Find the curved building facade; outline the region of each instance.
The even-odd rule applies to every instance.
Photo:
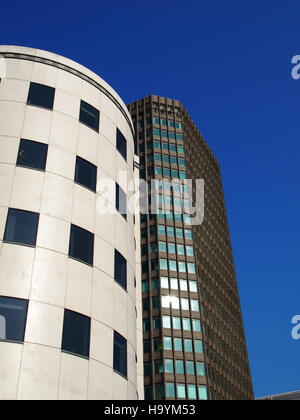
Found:
[[[127,211],[129,201],[134,192],[128,190],[128,185],[137,177],[134,152],[134,134],[131,118],[125,105],[113,89],[99,77],[81,65],[55,54],[33,49],[8,46],[1,46],[0,119],[0,399],[143,399],[142,347],[137,343],[142,342],[140,285],[136,254],[139,228],[133,214]],[[116,209],[112,214],[104,214],[103,208]]]

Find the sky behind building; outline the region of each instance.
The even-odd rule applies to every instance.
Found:
[[[68,1],[43,3],[30,0],[26,2],[5,2],[1,8],[0,44],[24,45],[51,51],[68,57],[92,69],[113,86],[128,104],[151,93],[177,99],[183,102],[221,164],[230,227],[256,397],[299,389],[300,368],[298,361],[300,342],[291,339],[291,318],[300,312],[299,294],[300,286],[299,244],[300,232],[299,222],[300,206],[299,186],[300,122],[299,114],[300,82],[291,78],[291,58],[300,53],[299,15],[300,5],[296,0],[278,1],[220,1],[173,0],[142,2],[136,0],[104,2],[100,1]]]

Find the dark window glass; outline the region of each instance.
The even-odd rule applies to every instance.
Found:
[[[4,237],[4,241],[25,245],[35,246],[36,244],[37,233],[39,220],[39,214],[31,212],[15,209],[9,209],[7,219]]]
[[[71,225],[70,241],[69,252],[69,256],[73,258],[93,266],[94,242],[94,236],[92,233],[74,225]]]
[[[153,389],[151,385],[147,386],[146,385],[144,389],[145,391],[145,400],[152,400],[153,398]]]
[[[90,348],[90,337],[91,321],[89,317],[83,315],[69,310],[65,310],[64,315],[63,337],[62,340],[62,350],[70,353],[89,358]]]
[[[127,378],[127,342],[121,335],[116,332],[114,332],[114,370],[121,374],[122,375]]]
[[[115,270],[114,277],[117,282],[126,290],[127,288],[127,262],[125,258],[116,250],[115,251]]]
[[[26,168],[36,169],[44,171],[46,166],[46,162],[48,149],[48,145],[29,140],[21,139],[18,155],[17,162],[17,166],[28,167]]]
[[[0,296],[0,341],[9,341],[22,342],[24,341],[25,329],[28,307],[28,301],[26,300]]]
[[[75,182],[90,189],[95,192],[96,191],[97,171],[97,167],[89,162],[77,156],[76,160],[75,177]]]
[[[116,185],[116,208],[120,214],[124,217],[125,221],[127,218],[127,210],[126,195],[122,189],[117,183]]]
[[[117,132],[116,137],[117,135],[116,143],[117,149],[126,161],[127,159],[127,143],[126,139],[123,135],[119,129],[117,129]]]
[[[149,353],[150,355],[151,351],[151,342],[147,340],[148,341],[144,341],[144,353]]]
[[[100,112],[95,108],[89,104],[83,101],[81,101],[80,110],[80,115],[79,120],[94,130],[98,132],[99,132],[99,126]]]
[[[55,89],[51,87],[35,83],[30,83],[30,87],[27,102],[28,105],[32,105],[52,110],[53,109],[55,93]]]

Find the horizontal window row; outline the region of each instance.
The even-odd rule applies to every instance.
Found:
[[[182,146],[170,143],[162,142],[155,140],[154,143],[154,148],[157,149],[168,152],[171,152],[180,154],[184,154],[184,146]],[[149,148],[147,142],[147,149],[150,148],[153,150],[153,143],[151,142],[149,142]]]
[[[35,106],[50,110],[53,110],[55,97],[55,89],[51,87],[44,85],[36,83],[30,83],[30,86],[27,101],[27,105]],[[95,131],[99,132],[100,120],[100,111],[91,105],[86,102],[81,100],[79,112],[79,121]],[[127,143],[125,138],[119,129],[117,129],[116,136],[116,141],[117,149],[126,161],[127,158]]]
[[[147,293],[150,289],[150,283],[151,285],[151,290],[156,289],[162,288],[165,289],[177,290],[195,292],[195,294],[198,290],[197,287],[197,283],[198,282],[189,280],[175,278],[161,277],[160,280],[156,278],[151,279],[151,283],[147,280],[142,282],[142,291]]]
[[[167,384],[166,382],[166,397],[169,398],[185,399],[194,400],[208,400],[208,396],[207,387],[205,386],[198,386],[198,396],[197,393],[197,386],[193,384],[187,384],[181,383],[183,384],[177,383],[176,385],[173,383],[168,382]],[[176,393],[175,391],[176,388]]]
[[[171,329],[179,331],[188,331],[201,332],[201,323],[199,319],[182,318],[174,316],[165,316],[161,317],[152,317],[152,329],[153,331],[157,330],[161,330],[162,328],[167,329]],[[148,333],[151,329],[151,323],[150,319],[143,319],[143,331]],[[202,353],[202,347],[201,350],[196,352]]]
[[[160,359],[154,362],[154,374],[161,374],[165,373],[172,374],[185,375],[194,376],[205,377],[206,373],[205,372],[205,364],[202,362],[187,361],[181,360],[165,359],[164,361]],[[152,376],[152,362],[144,362],[144,374],[146,378]]]
[[[161,270],[167,270],[182,273],[196,274],[196,268],[195,263],[187,263],[182,261],[172,260],[162,259],[161,257],[159,266]]]
[[[192,234],[192,230],[187,229],[175,228],[171,226],[159,225],[158,224],[158,228],[157,228],[159,237],[160,236],[169,236],[167,237],[174,238],[176,234],[176,239],[181,239],[185,238],[187,240],[191,240],[193,239]]]
[[[91,318],[73,311],[65,309],[64,314],[61,349],[65,352],[86,358],[90,357],[91,322]],[[25,335],[27,317],[29,301],[5,296],[0,296],[0,341],[5,341],[23,343]],[[127,340],[115,331],[114,334],[113,359],[113,369],[127,378]],[[49,328],[46,324],[45,329]]]
[[[172,351],[179,352],[203,354],[203,342],[200,340],[184,339],[177,337],[171,338],[173,337],[164,337],[162,342],[161,338],[153,338],[152,342],[149,340],[144,341],[144,354],[152,354],[151,343],[152,343],[154,352],[164,351]]]
[[[153,123],[157,125],[167,126],[171,128],[182,129],[182,124],[183,123],[172,120],[168,120],[156,117],[153,118]]]
[[[10,243],[14,243],[19,245],[36,246],[37,236],[39,221],[39,214],[22,210],[9,208],[8,212],[4,236],[4,241]],[[69,257],[92,266],[94,261],[94,234],[84,229],[72,224],[70,230],[69,253]],[[115,249],[115,279],[125,290],[127,287],[127,260]]]
[[[147,245],[143,245],[141,246],[141,250],[142,256],[146,256],[148,255],[148,251],[150,251],[150,253],[157,253],[158,251],[164,253],[174,254],[191,257],[194,257],[194,250],[193,246],[187,246],[180,244],[170,243],[160,241],[158,246],[157,242],[152,242],[149,246]]]
[[[156,163],[164,163],[179,166],[186,166],[186,162],[185,159],[167,155],[168,154],[163,154],[155,153],[154,155],[154,159]]]
[[[199,304],[198,300],[194,299],[180,298],[176,296],[168,296],[165,295],[161,296],[153,296],[151,299],[152,305],[152,309],[160,309],[161,307],[167,309],[179,310],[181,309],[186,311],[199,312]],[[143,311],[145,312],[150,311],[150,299],[143,299]],[[196,319],[195,321],[194,325],[197,331],[201,332],[201,326],[199,320],[199,326]]]
[[[184,140],[184,138],[183,134],[177,133],[170,131],[162,130],[153,128],[153,135],[156,137],[160,137],[163,139],[170,139],[182,141]]]

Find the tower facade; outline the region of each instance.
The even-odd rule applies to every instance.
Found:
[[[0,399],[143,399],[142,342],[140,283],[140,259],[135,247],[139,244],[139,225],[133,214],[127,211],[129,199],[135,192],[127,187],[138,176],[137,159],[134,155],[134,134],[131,118],[122,100],[108,84],[88,69],[66,58],[40,50],[8,46],[0,46],[1,67],[0,98]]]
[[[195,399],[202,400],[239,399],[244,400],[253,399],[253,393],[238,291],[235,273],[219,165],[212,153],[182,104],[178,101],[156,96],[148,96],[128,106],[136,131],[136,152],[140,157],[140,176],[150,186],[151,180],[156,179],[156,192],[152,189],[145,201],[152,205],[154,199],[159,209],[156,215],[150,209],[141,215],[142,283],[144,347],[145,399]],[[204,180],[204,219],[195,224],[189,210],[191,203],[187,203],[184,197],[189,179],[193,180],[200,179]],[[165,187],[165,181],[173,181],[175,185]],[[196,193],[194,185],[192,194],[195,199]],[[200,214],[203,209],[200,202]]]

